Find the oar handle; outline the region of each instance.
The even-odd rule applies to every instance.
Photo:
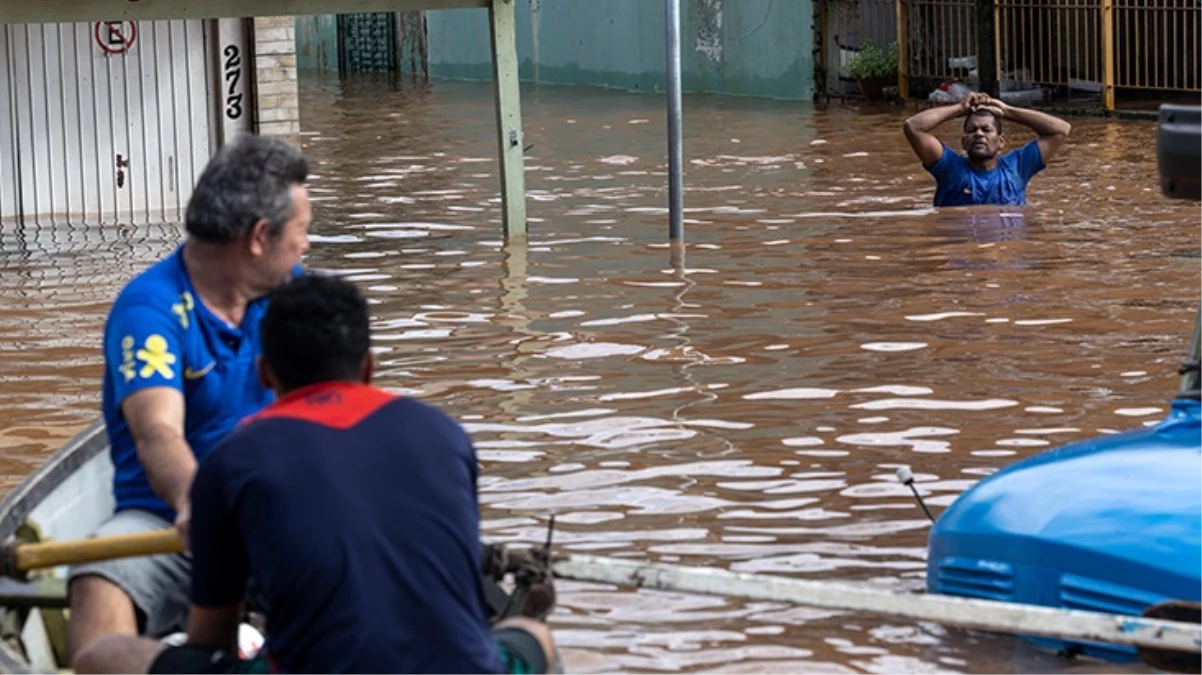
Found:
[[[4,573],[18,575],[29,570],[118,558],[183,552],[186,546],[174,527],[158,531],[55,542],[17,544],[4,550]]]

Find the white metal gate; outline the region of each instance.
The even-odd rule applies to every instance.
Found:
[[[232,120],[225,119],[227,87],[220,77],[216,22],[177,20],[173,21],[0,25],[0,93],[7,93],[6,102],[0,100],[0,218],[75,223],[181,221],[192,186]]]

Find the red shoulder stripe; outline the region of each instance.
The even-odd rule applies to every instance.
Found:
[[[329,382],[309,386],[289,393],[257,414],[246,419],[244,423],[273,418],[284,418],[310,422],[331,428],[344,429],[354,426],[398,397],[385,391],[365,384],[345,382]]]

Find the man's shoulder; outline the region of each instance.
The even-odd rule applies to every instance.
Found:
[[[941,143],[942,153],[939,159],[933,164],[925,168],[938,177],[951,177],[957,175],[966,171],[969,165],[967,158],[946,144],[947,143]]]
[[[273,403],[257,413],[243,419],[222,445],[253,446],[263,444],[279,446],[281,437],[294,435],[299,442],[310,437],[314,426],[338,430],[349,430],[370,435],[384,434],[390,437],[400,429],[407,435],[426,434],[466,436],[466,431],[453,417],[434,405],[369,385],[343,386],[294,393]]]
[[[240,424],[235,426],[205,454],[201,462],[206,474],[228,476],[230,472],[236,472],[239,466],[247,466],[244,460],[250,459],[250,465],[255,463],[253,457],[258,449],[276,450],[289,444],[290,439],[281,437],[277,429],[266,428],[262,425],[253,423],[254,417],[248,417]]]
[[[1023,155],[1033,153],[1039,154],[1038,139],[1032,139],[1006,152],[999,158],[999,162],[1017,163]]]
[[[172,254],[141,271],[126,283],[114,300],[111,313],[116,313],[134,307],[143,306],[170,314],[172,304],[178,302],[183,294],[187,293],[187,289],[181,278],[179,263],[176,255]]]
[[[466,433],[461,423],[448,413],[435,405],[412,397],[398,397],[391,403],[393,407],[392,412],[398,420],[398,424],[411,424],[418,422],[430,425],[437,424],[440,429],[447,432]]]
[[[382,389],[369,385],[346,382],[328,382],[309,386],[292,392],[251,417],[244,420],[240,426],[247,427],[273,421],[289,423],[305,423],[336,428],[347,428],[357,425],[383,408],[393,404],[399,397]]]

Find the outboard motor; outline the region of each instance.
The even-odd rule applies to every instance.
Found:
[[[928,592],[1133,616],[1145,615],[1197,621],[1202,592],[1202,432],[1199,395],[1199,349],[1202,310],[1195,319],[1188,360],[1181,370],[1183,378],[1168,415],[1157,425],[1070,444],[1021,460],[987,477],[961,495],[934,523],[929,537],[927,576]],[[1171,198],[1202,200],[1202,108],[1174,105],[1161,106],[1156,150],[1162,193]],[[1197,655],[1158,651],[1153,656],[1129,646],[1030,638],[1067,656],[1080,654],[1118,661],[1143,660],[1165,669],[1198,672]]]

